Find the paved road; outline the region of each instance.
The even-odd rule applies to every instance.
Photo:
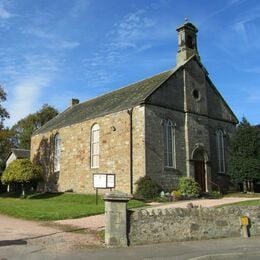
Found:
[[[149,245],[125,248],[108,249],[104,248],[94,249],[79,249],[71,251],[65,251],[61,250],[58,252],[42,251],[40,247],[29,245],[13,245],[9,247],[0,247],[0,259],[15,260],[37,260],[52,260],[56,259],[71,260],[83,259],[96,260],[116,260],[114,259],[122,260],[173,260],[177,259],[180,260],[197,260],[201,259],[206,260],[218,260],[223,259],[228,260],[230,259],[237,260],[241,259],[246,260],[260,260],[260,236],[247,239],[245,238],[237,238],[210,240],[198,241],[180,242],[164,244]]]

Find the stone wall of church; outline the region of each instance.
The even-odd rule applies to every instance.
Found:
[[[211,160],[211,167],[212,175],[213,189],[216,189],[216,185],[214,187],[214,183],[220,186],[222,192],[226,192],[232,188],[232,185],[227,175],[229,156],[230,158],[230,144],[232,136],[234,133],[235,129],[235,125],[232,124],[227,122],[211,119],[209,122],[210,128],[209,126],[211,152],[210,156]],[[217,138],[216,133],[218,129],[222,130],[224,134],[224,147],[225,147],[224,151],[226,164],[225,165],[225,174],[219,172],[217,153]]]
[[[224,185],[220,182],[228,183],[217,172],[217,160],[216,131],[221,128],[225,134],[225,146],[226,162],[228,159],[228,149],[231,135],[234,130],[235,123],[235,119],[218,92],[214,88],[207,77],[207,72],[201,67],[197,61],[192,60],[180,69],[163,84],[149,99],[150,104],[146,106],[146,160],[147,174],[151,176],[161,184],[166,189],[172,189],[176,186],[178,177],[182,175],[194,176],[194,165],[193,156],[196,150],[200,150],[204,156],[206,191],[210,191],[212,187],[212,181]],[[164,119],[170,119],[175,125],[176,169],[164,167],[163,123]]]
[[[166,190],[171,190],[175,188],[177,184],[178,177],[182,175],[186,175],[185,160],[186,162],[185,147],[184,118],[184,113],[175,111],[169,109],[156,106],[152,105],[146,105],[146,118],[145,116],[146,123],[146,169],[147,175],[152,177],[155,180]],[[171,120],[174,125],[175,133],[175,146],[176,168],[165,167],[164,162],[164,135],[163,126],[165,118]]]
[[[44,190],[55,190],[62,191],[71,190],[75,192],[86,193],[94,193],[93,182],[93,173],[108,173],[115,174],[116,185],[115,189],[127,192],[131,192],[130,185],[131,178],[130,175],[130,116],[127,110],[98,118],[93,119],[49,132],[45,134],[32,136],[31,155],[31,160],[36,159],[41,162],[45,169],[45,180],[40,187]],[[144,107],[138,107],[133,110],[133,177],[133,181],[144,175],[144,121],[143,117],[144,111]],[[93,169],[90,166],[90,140],[91,128],[95,123],[99,124],[100,130],[100,157],[99,168]],[[61,150],[60,172],[53,174],[53,138],[56,133],[59,133],[62,141]]]

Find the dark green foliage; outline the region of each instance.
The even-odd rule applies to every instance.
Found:
[[[200,193],[200,189],[201,190],[199,185],[193,178],[189,177],[181,177],[180,179],[179,177],[178,190],[184,197],[192,198],[196,198],[199,197]]]
[[[26,183],[38,181],[42,179],[42,169],[40,166],[33,163],[28,159],[18,159],[10,163],[3,173],[1,179],[2,183],[6,184],[13,183]]]
[[[222,192],[217,191],[213,191],[209,193],[208,196],[210,198],[217,198],[215,199],[220,198],[221,198],[224,196],[220,193]]]
[[[0,173],[2,169],[3,171],[5,167],[5,161],[11,150],[12,144],[11,140],[12,134],[12,132],[7,128],[4,128],[0,129]]]
[[[145,177],[142,177],[136,182],[137,186],[137,191],[136,189],[135,196],[137,197],[141,197],[145,199],[153,199],[158,196],[160,191],[161,191],[161,187],[154,181],[148,176],[143,176]]]
[[[3,123],[6,118],[9,118],[9,115],[5,108],[1,105],[1,101],[2,102],[6,100],[6,94],[3,88],[0,85],[0,129],[1,131],[3,127]]]
[[[41,127],[47,122],[57,115],[58,111],[54,108],[46,104],[45,103],[40,110],[33,114],[30,114],[16,123],[12,128],[13,133],[14,131],[13,142],[14,142],[16,147],[19,148],[26,149],[30,149],[31,139],[31,137],[32,133]]]
[[[9,118],[9,115],[5,108],[3,107],[1,103],[5,101],[6,99],[6,94],[3,88],[0,86],[0,173],[4,168],[4,166],[5,160],[10,150],[11,145],[10,132],[8,128],[7,130],[4,126],[4,120],[7,118]]]
[[[259,128],[251,126],[247,120],[244,117],[238,126],[234,135],[231,141],[231,155],[229,164],[228,173],[232,180],[238,183],[245,183],[244,189],[252,191],[253,185],[251,184],[255,181],[260,180],[260,132]]]

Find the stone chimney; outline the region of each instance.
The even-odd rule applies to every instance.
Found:
[[[178,42],[177,61],[177,66],[178,66],[182,64],[192,56],[195,55],[200,59],[197,48],[197,35],[198,29],[191,23],[186,21],[186,22],[175,30],[178,32]]]
[[[73,98],[72,98],[70,102],[70,107],[72,107],[78,104],[79,104],[79,99]]]

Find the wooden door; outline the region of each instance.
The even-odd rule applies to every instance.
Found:
[[[202,192],[206,192],[205,174],[205,163],[202,161],[194,161],[194,175],[195,181],[199,183]]]

